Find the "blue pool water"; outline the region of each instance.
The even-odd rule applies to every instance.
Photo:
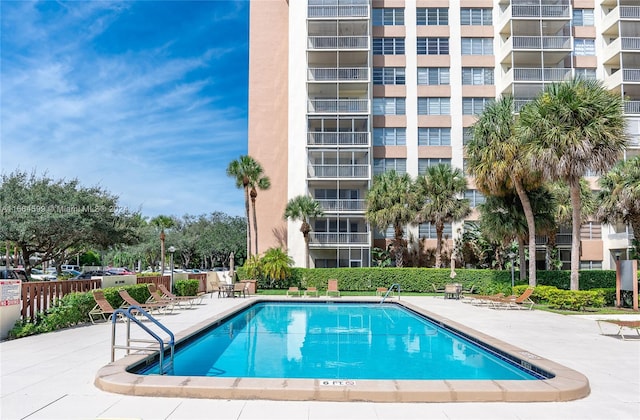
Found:
[[[192,376],[282,378],[355,379],[417,379],[530,380],[541,379],[534,373],[523,369],[502,357],[398,305],[392,304],[265,302],[253,305],[176,350],[172,375]],[[158,374],[158,364],[144,368],[141,374]]]

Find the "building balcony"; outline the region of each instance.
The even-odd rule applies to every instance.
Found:
[[[625,52],[640,52],[640,37],[620,37],[615,40],[608,45],[604,49],[604,63],[608,65],[614,65],[619,63],[619,57],[620,53]]]
[[[369,238],[370,236],[368,232],[356,233],[320,232],[310,232],[310,246],[319,245],[369,245]]]
[[[308,113],[369,113],[369,99],[309,99],[308,104]]]
[[[353,18],[353,17],[364,18],[369,18],[369,0],[342,0],[340,5],[332,5],[312,4],[312,1],[308,6],[308,19],[318,19],[344,17]]]
[[[616,90],[624,83],[640,83],[640,69],[623,69],[615,72],[605,78],[605,84],[607,88],[612,90]]]
[[[366,164],[352,164],[348,165],[328,164],[316,164],[314,165],[309,165],[308,170],[308,177],[314,179],[334,179],[338,178],[365,179],[369,179],[370,165]]]
[[[564,1],[565,4],[549,5],[542,4],[530,5],[511,5],[511,12],[512,18],[571,18],[570,5],[568,1]]]
[[[312,146],[369,146],[369,132],[343,132],[339,133],[335,132],[310,132],[307,137],[308,137],[307,145]]]
[[[324,212],[364,212],[366,209],[366,203],[364,199],[315,199],[320,205]]]
[[[640,115],[640,101],[625,101],[624,106],[624,110],[625,114],[638,115]]]
[[[523,107],[534,100],[533,98],[514,98],[513,103],[514,101],[514,111],[516,112],[520,112]]]
[[[512,36],[510,39],[513,50],[571,50],[572,48],[571,36]]]
[[[335,81],[358,81],[369,82],[369,69],[365,67],[361,68],[356,67],[352,68],[308,68],[308,81],[312,82]]]
[[[308,49],[313,50],[325,50],[329,49],[352,50],[364,50],[369,49],[370,40],[370,36],[308,36]]]

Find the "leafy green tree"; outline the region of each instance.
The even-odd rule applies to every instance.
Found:
[[[309,268],[309,243],[310,239],[309,234],[311,231],[310,219],[323,216],[324,213],[319,203],[309,196],[305,195],[293,197],[287,204],[284,214],[284,219],[289,219],[293,221],[302,221],[300,231],[303,235],[305,242],[305,268]]]
[[[621,222],[631,226],[636,238],[635,242],[636,253],[640,253],[640,241],[640,197],[640,155],[628,160],[619,162],[607,173],[599,179],[600,190],[598,194],[598,198],[599,208],[596,216],[600,221],[610,224]]]
[[[42,263],[55,260],[59,267],[70,252],[76,254],[92,247],[105,248],[117,244],[133,243],[138,239],[134,228],[135,216],[119,206],[117,197],[98,187],[82,187],[77,179],[68,181],[51,179],[46,175],[39,177],[35,173],[17,172],[2,175],[0,189],[0,241],[11,241],[21,250],[25,266],[29,274],[31,270],[31,257],[38,253]]]
[[[166,255],[165,246],[166,234],[165,230],[171,228],[175,225],[175,221],[172,217],[164,215],[159,215],[150,220],[150,224],[160,230],[159,236],[160,240],[161,248],[160,257],[161,261],[160,266],[160,273],[164,272],[165,268],[165,261]]]
[[[366,199],[367,204],[366,217],[369,223],[376,228],[383,230],[392,225],[394,229],[393,250],[397,267],[403,267],[404,240],[403,242],[404,226],[414,221],[418,207],[417,201],[411,178],[408,174],[400,174],[392,170],[375,176],[371,187],[367,194]]]
[[[260,163],[248,155],[243,155],[237,160],[231,161],[227,169],[227,175],[236,179],[236,187],[243,189],[245,194],[245,202],[247,237],[247,256],[252,256],[251,241],[250,202],[250,199],[253,206],[253,227],[255,239],[255,253],[258,254],[257,219],[255,209],[255,203],[258,189],[262,190],[266,190],[270,188],[270,179],[264,175],[264,171]]]
[[[483,194],[500,196],[512,194],[514,190],[522,204],[527,228],[529,252],[529,284],[534,287],[537,283],[536,274],[536,265],[535,220],[530,200],[527,191],[538,186],[540,182],[540,175],[531,169],[530,160],[522,143],[522,139],[515,134],[517,121],[514,109],[512,97],[503,97],[486,107],[473,127],[473,137],[466,147],[469,172],[475,179],[476,186]],[[523,256],[523,249],[519,252]]]
[[[579,79],[551,85],[521,112],[518,127],[518,135],[522,137],[533,160],[533,164],[549,180],[563,180],[569,185],[572,208],[571,290],[579,290],[581,204],[580,189],[580,180],[588,170],[604,173],[619,159],[627,144],[622,97],[617,93],[609,92],[600,81]]]
[[[276,281],[282,281],[291,275],[291,268],[294,263],[293,259],[283,250],[280,248],[269,248],[265,253],[260,260],[261,271],[266,276],[272,288]]]
[[[444,164],[438,164],[427,169],[426,173],[418,177],[415,183],[417,194],[417,199],[421,206],[417,214],[417,221],[421,223],[428,222],[432,223],[436,229],[436,255],[435,268],[442,268],[442,240],[445,223],[450,223],[462,220],[471,212],[469,199],[459,198],[466,191],[467,182],[461,170]]]

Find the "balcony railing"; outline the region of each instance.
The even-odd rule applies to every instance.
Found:
[[[622,37],[621,40],[621,48],[624,50],[640,50],[640,37]]]
[[[308,18],[324,18],[347,17],[360,17],[367,18],[369,15],[369,9],[368,5],[355,4],[351,5],[308,5]]]
[[[365,245],[369,243],[369,233],[332,233],[310,232],[311,244],[354,244]]]
[[[640,69],[623,69],[623,81],[626,82],[640,82]]]
[[[512,17],[546,17],[550,18],[557,17],[570,17],[570,7],[567,3],[566,5],[512,5]]]
[[[571,79],[572,70],[568,68],[514,68],[514,81],[530,81],[534,82],[543,81],[562,81]]]
[[[368,68],[308,68],[308,81],[368,81],[369,77],[369,72]]]
[[[308,134],[308,145],[313,146],[313,145],[320,146],[340,145],[351,146],[369,146],[369,133],[365,132],[347,132],[343,133],[329,132],[312,132]]]
[[[626,101],[624,104],[624,110],[625,114],[640,114],[640,101]]]
[[[620,18],[635,19],[640,19],[640,6],[620,6]]]
[[[564,49],[571,50],[571,37],[567,36],[545,36],[541,37],[531,36],[512,36],[512,44],[514,49],[542,49],[546,50],[553,49]]]
[[[520,112],[523,107],[529,103],[533,101],[533,99],[514,99],[514,111],[516,112]]]
[[[345,211],[364,211],[366,208],[365,199],[317,199],[316,201],[320,204],[321,208],[326,212]]]
[[[308,169],[308,176],[311,178],[369,178],[369,165],[365,164],[344,165],[330,164],[318,164],[316,165],[310,165]]]
[[[308,112],[313,113],[368,113],[369,109],[369,103],[368,99],[310,99],[308,103]]]
[[[308,36],[308,49],[369,49],[369,36]]]

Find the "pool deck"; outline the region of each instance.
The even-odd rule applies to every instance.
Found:
[[[440,298],[403,296],[402,300],[453,321],[579,372],[588,378],[591,391],[585,398],[564,402],[521,403],[515,402],[489,402],[391,403],[202,399],[129,396],[102,391],[94,385],[96,375],[110,360],[111,324],[90,325],[0,343],[0,419],[239,419],[564,419],[640,419],[640,340],[601,335],[596,320],[606,316],[565,316],[539,311],[495,310]],[[247,299],[214,299],[205,298],[203,305],[159,317],[175,333],[186,330],[208,318],[230,310]],[[614,319],[640,320],[640,314],[609,316]]]

